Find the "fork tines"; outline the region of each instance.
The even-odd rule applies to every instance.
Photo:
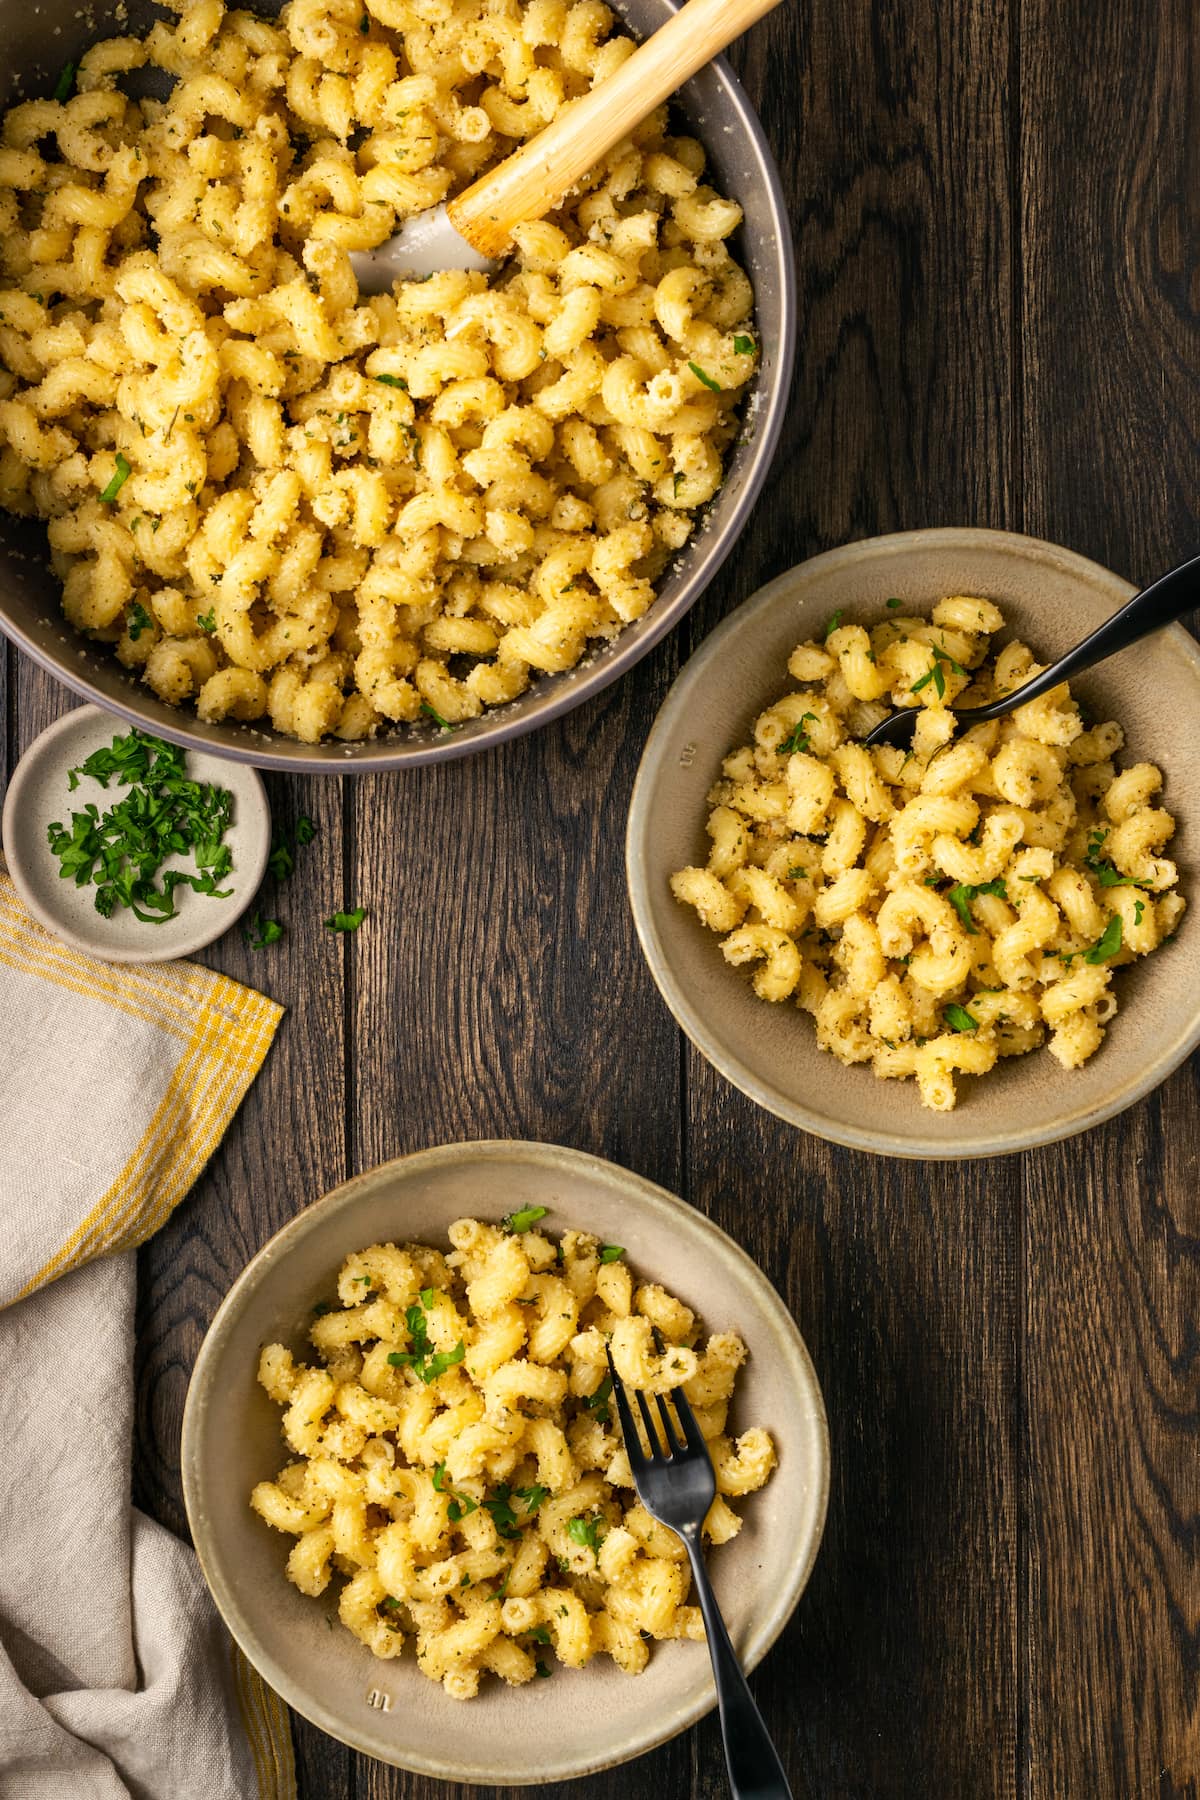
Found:
[[[672,1418],[665,1395],[655,1395],[661,1426],[656,1427],[647,1397],[640,1389],[633,1389],[645,1431],[649,1454],[643,1449],[625,1387],[615,1368],[610,1347],[606,1347],[614,1397],[616,1401],[626,1449],[635,1478],[639,1467],[652,1462],[667,1462],[688,1453],[707,1454],[706,1446],[690,1405],[681,1387],[671,1390],[669,1397],[674,1405],[677,1419]]]

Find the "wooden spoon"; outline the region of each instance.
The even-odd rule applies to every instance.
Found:
[[[452,200],[407,220],[396,235],[372,250],[351,252],[350,259],[362,293],[387,292],[395,280],[455,269],[493,271],[508,248],[514,226],[543,217],[608,152],[697,71],[781,0],[689,0],[604,82],[562,108],[548,126]]]

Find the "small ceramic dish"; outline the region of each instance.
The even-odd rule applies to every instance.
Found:
[[[1098,1052],[1078,1070],[1065,1071],[1044,1051],[1005,1059],[983,1078],[961,1080],[957,1109],[941,1114],[922,1107],[913,1081],[882,1081],[866,1066],[847,1067],[818,1047],[811,1020],[790,1004],[768,1005],[719,954],[718,941],[669,891],[671,872],[708,858],[706,797],[728,752],[748,740],[755,716],[788,688],[787,655],[840,611],[845,623],[875,623],[895,595],[924,612],[941,596],[970,593],[994,599],[1005,615],[1007,635],[1019,635],[1044,662],[1067,651],[1135,592],[1118,576],[1067,550],[1034,539],[983,530],[948,529],[899,534],[849,545],[799,565],[760,590],[711,634],[677,679],[650,733],[635,784],[627,827],[627,876],[636,928],[654,978],[677,1021],[703,1055],[732,1083],[761,1105],[803,1129],[858,1149],[905,1157],[960,1158],[1011,1152],[1070,1136],[1115,1115],[1159,1084],[1200,1041],[1200,923],[1196,848],[1200,841],[1200,768],[1193,746],[1200,719],[1200,650],[1182,627],[1172,627],[1106,663],[1072,685],[1096,718],[1116,717],[1126,729],[1125,764],[1142,758],[1159,764],[1167,780],[1163,802],[1179,821],[1169,854],[1180,864],[1180,889],[1190,903],[1174,942],[1116,975],[1120,1010]]]
[[[183,1424],[182,1475],[188,1518],[203,1571],[226,1623],[247,1657],[289,1704],[332,1736],[382,1761],[447,1780],[504,1785],[553,1782],[619,1764],[672,1737],[702,1716],[716,1701],[707,1651],[701,1643],[656,1643],[646,1672],[632,1679],[601,1654],[581,1672],[555,1668],[553,1679],[514,1689],[489,1679],[469,1703],[453,1699],[419,1672],[409,1648],[395,1660],[380,1661],[338,1624],[333,1588],[318,1602],[299,1593],[284,1576],[289,1543],[250,1510],[248,1493],[288,1461],[278,1410],[255,1380],[260,1347],[275,1339],[303,1352],[314,1311],[348,1253],[382,1240],[445,1244],[449,1223],[472,1213],[492,1221],[532,1203],[548,1207],[547,1230],[582,1227],[624,1246],[635,1273],[664,1284],[697,1310],[707,1331],[737,1328],[751,1351],[735,1392],[731,1429],[761,1422],[775,1438],[780,1464],[764,1489],[745,1500],[740,1535],[712,1554],[712,1576],[735,1646],[752,1669],[781,1633],[808,1579],[823,1528],[829,1480],[828,1434],[818,1381],[796,1325],[766,1277],[726,1235],[683,1202],[638,1176],[588,1155],[538,1143],[499,1141],[442,1146],[397,1160],[350,1181],[309,1207],[273,1238],[237,1279],[204,1340],[190,1385]]]
[[[271,829],[269,806],[261,777],[252,767],[189,749],[185,767],[190,778],[228,789],[234,796],[232,822],[224,838],[232,853],[234,867],[222,886],[233,890],[228,898],[198,894],[184,884],[175,889],[176,916],[161,922],[144,922],[123,906],[106,919],[95,908],[96,887],[64,879],[48,844],[47,829],[53,821],[69,825],[70,817],[91,801],[103,812],[129,791],[111,780],[107,789],[87,776],[71,792],[67,773],[126,730],[122,721],[102,709],[88,705],[64,715],[39,736],[20,759],[5,796],[2,829],[8,871],[27,910],[59,938],[79,950],[112,962],[151,963],[190,955],[223,935],[248,907],[263,878],[270,847]],[[172,857],[165,867],[195,868],[189,857]]]

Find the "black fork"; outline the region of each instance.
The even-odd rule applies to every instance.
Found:
[[[680,1535],[689,1556],[714,1673],[728,1773],[734,1800],[792,1800],[787,1779],[737,1658],[714,1595],[703,1558],[701,1528],[716,1493],[715,1475],[707,1446],[682,1389],[671,1391],[678,1422],[673,1421],[664,1396],[656,1396],[660,1425],[657,1430],[647,1397],[639,1390],[633,1390],[646,1432],[649,1454],[642,1448],[628,1397],[608,1351],[608,1359],[623,1438],[638,1496],[652,1516]]]

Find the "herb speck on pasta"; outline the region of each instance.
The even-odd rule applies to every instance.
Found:
[[[776,1466],[774,1442],[760,1426],[730,1436],[727,1417],[746,1347],[733,1331],[703,1337],[693,1311],[656,1283],[639,1281],[618,1249],[581,1230],[566,1230],[557,1242],[536,1227],[547,1209],[528,1206],[509,1217],[537,1216],[521,1231],[464,1217],[449,1226],[449,1252],[419,1244],[375,1244],[348,1257],[337,1277],[337,1304],[315,1308],[305,1330],[317,1359],[308,1363],[277,1342],[261,1350],[258,1381],[281,1409],[288,1460],[277,1476],[254,1487],[249,1503],[266,1523],[292,1539],[286,1577],[313,1598],[338,1583],[337,1619],[378,1658],[396,1658],[411,1639],[419,1669],[457,1699],[473,1698],[488,1675],[518,1686],[552,1671],[542,1649],[577,1670],[602,1653],[631,1675],[646,1668],[654,1641],[704,1638],[684,1545],[637,1502],[623,1445],[604,1401],[612,1392],[607,1351],[626,1383],[660,1395],[684,1387],[713,1459],[718,1491],[703,1528],[710,1544],[729,1542],[742,1523],[731,1502],[762,1487]]]
[[[936,602],[928,619],[889,597],[887,616],[866,627],[835,613],[820,636],[797,645],[787,663],[793,687],[758,717],[750,741],[728,754],[708,798],[708,859],[671,875],[671,892],[717,935],[726,962],[746,970],[756,996],[775,1005],[791,1000],[814,1020],[818,1045],[848,1064],[868,1064],[879,1078],[914,1079],[923,1105],[942,1112],[956,1105],[955,1075],[985,1075],[1000,1060],[1046,1047],[1065,1070],[1077,1069],[1099,1048],[1118,1007],[1114,971],[1170,941],[1185,907],[1174,862],[1164,854],[1176,821],[1156,800],[1165,782],[1152,762],[1118,765],[1125,734],[1116,720],[1087,725],[1067,685],[959,735],[954,705],[978,706],[1016,691],[1040,666],[1020,640],[991,646],[1004,621],[999,607],[985,597],[949,596]],[[911,751],[860,742],[896,706],[921,706]]]

